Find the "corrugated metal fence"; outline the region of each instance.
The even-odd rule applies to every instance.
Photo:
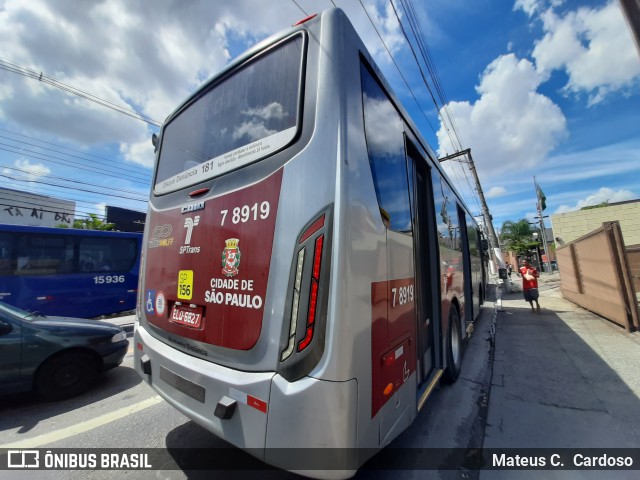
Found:
[[[619,223],[618,221],[604,223],[602,227],[560,248],[556,252],[561,281],[561,291],[565,298],[622,326],[629,331],[640,330],[637,295],[637,282],[635,287]],[[637,251],[638,258],[632,251],[634,262],[640,258],[640,247]]]

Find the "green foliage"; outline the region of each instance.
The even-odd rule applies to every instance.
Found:
[[[511,221],[506,221],[503,223],[500,236],[502,243],[519,256],[523,255],[527,255],[535,251],[538,245],[538,242],[533,240],[533,233],[535,231],[526,219],[521,219],[517,222]]]
[[[112,230],[115,226],[115,224],[106,222],[98,218],[97,214],[89,214],[89,218],[75,219],[73,224],[73,228],[77,229],[94,230]]]
[[[580,209],[581,210],[585,210],[599,208],[605,207],[609,205],[610,204],[606,201],[599,204],[591,206],[587,206]]]

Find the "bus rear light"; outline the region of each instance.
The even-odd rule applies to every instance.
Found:
[[[313,338],[315,320],[317,303],[318,289],[318,283],[313,279],[311,289],[309,304],[306,332],[304,339],[299,343],[298,347],[298,351],[304,350],[310,343]]]
[[[330,258],[331,206],[309,222],[300,232],[296,242],[296,248],[291,268],[288,301],[288,307],[286,311],[281,340],[279,373],[289,381],[294,381],[309,373],[320,359],[324,350],[329,278],[327,266]]]
[[[298,350],[301,351],[308,347],[313,337],[313,325],[308,327],[307,328],[305,337],[303,340],[299,345]]]
[[[322,235],[316,240],[315,245],[314,259],[313,270],[313,278],[317,281],[319,280],[320,268],[321,265],[322,251],[324,235]]]
[[[281,361],[283,361],[290,357],[293,352],[295,344],[295,337],[297,325],[297,320],[299,308],[300,294],[305,253],[304,247],[298,254],[296,269],[296,276],[294,286],[292,312],[291,310],[290,326],[288,342],[286,350],[281,353]]]
[[[298,344],[298,351],[304,350],[310,343],[313,338],[314,326],[315,322],[318,299],[319,281],[324,235],[320,235],[315,241],[315,245],[311,283],[309,301],[307,321],[305,338]],[[324,215],[322,218],[324,221]]]

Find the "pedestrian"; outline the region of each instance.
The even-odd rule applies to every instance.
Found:
[[[523,281],[523,292],[524,298],[531,306],[532,312],[540,312],[540,306],[538,300],[539,296],[538,287],[538,282],[539,274],[536,268],[531,265],[528,258],[523,260],[523,263],[519,270],[518,275],[522,277]],[[534,309],[533,301],[536,305],[536,308]]]
[[[511,277],[513,268],[511,263],[507,263],[507,266],[508,276]]]

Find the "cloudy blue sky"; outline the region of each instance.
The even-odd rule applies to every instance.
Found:
[[[619,201],[640,198],[640,58],[616,0],[574,1],[552,0],[424,0],[411,2],[435,64],[454,126],[444,126],[422,80],[388,0],[237,0],[233,2],[206,0],[109,0],[105,1],[41,0],[0,0],[0,161],[0,186],[75,200],[79,214],[103,211],[105,203],[145,211],[154,158],[149,136],[158,128],[50,85],[45,80],[77,89],[160,122],[194,89],[248,47],[309,14],[337,5],[347,13],[387,78],[431,144],[440,155],[457,151],[448,133],[455,128],[463,148],[471,148],[495,224],[535,216],[534,174],[547,197],[547,214],[559,213],[606,201]],[[463,164],[449,161],[450,174],[474,212],[480,212]],[[409,84],[409,91],[372,25],[371,18]],[[400,2],[394,1],[403,22],[407,18]]]

